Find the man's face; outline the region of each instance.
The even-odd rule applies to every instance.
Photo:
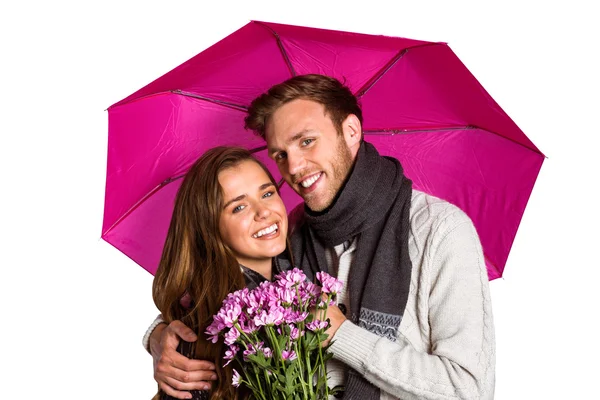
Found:
[[[314,101],[299,99],[290,102],[277,109],[266,125],[266,138],[268,145],[269,156],[277,163],[280,172],[286,181],[304,200],[306,205],[313,211],[322,211],[331,205],[333,201],[348,175],[353,163],[354,158],[346,139],[344,135],[339,135],[331,119],[325,112],[324,106]]]

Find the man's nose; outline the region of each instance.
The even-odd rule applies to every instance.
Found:
[[[289,154],[288,152],[288,160],[287,158],[288,170],[289,174],[293,176],[301,172],[305,169],[306,163],[306,162],[303,156],[299,154]]]

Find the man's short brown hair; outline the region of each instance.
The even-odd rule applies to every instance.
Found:
[[[347,86],[336,79],[328,76],[316,74],[308,74],[294,77],[272,87],[265,93],[254,99],[249,107],[248,114],[245,120],[245,128],[252,130],[264,139],[267,121],[278,108],[291,101],[298,99],[310,100],[322,104],[326,113],[331,119],[338,133],[342,134],[342,122],[351,114],[356,115],[362,126],[362,112],[357,99]]]

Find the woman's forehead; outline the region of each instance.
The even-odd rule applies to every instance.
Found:
[[[219,182],[224,191],[234,190],[238,190],[243,188],[250,189],[256,186],[256,188],[268,182],[271,182],[270,178],[260,165],[256,161],[250,160],[245,160],[234,166],[226,168],[219,172]]]

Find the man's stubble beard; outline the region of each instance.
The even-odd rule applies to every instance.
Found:
[[[331,179],[330,185],[326,190],[326,201],[322,205],[311,204],[310,197],[305,199],[305,203],[313,212],[320,212],[325,210],[331,206],[348,177],[353,165],[352,155],[350,150],[342,136],[338,136],[338,142],[334,158],[333,157],[332,167],[333,173],[331,177],[327,177]]]

